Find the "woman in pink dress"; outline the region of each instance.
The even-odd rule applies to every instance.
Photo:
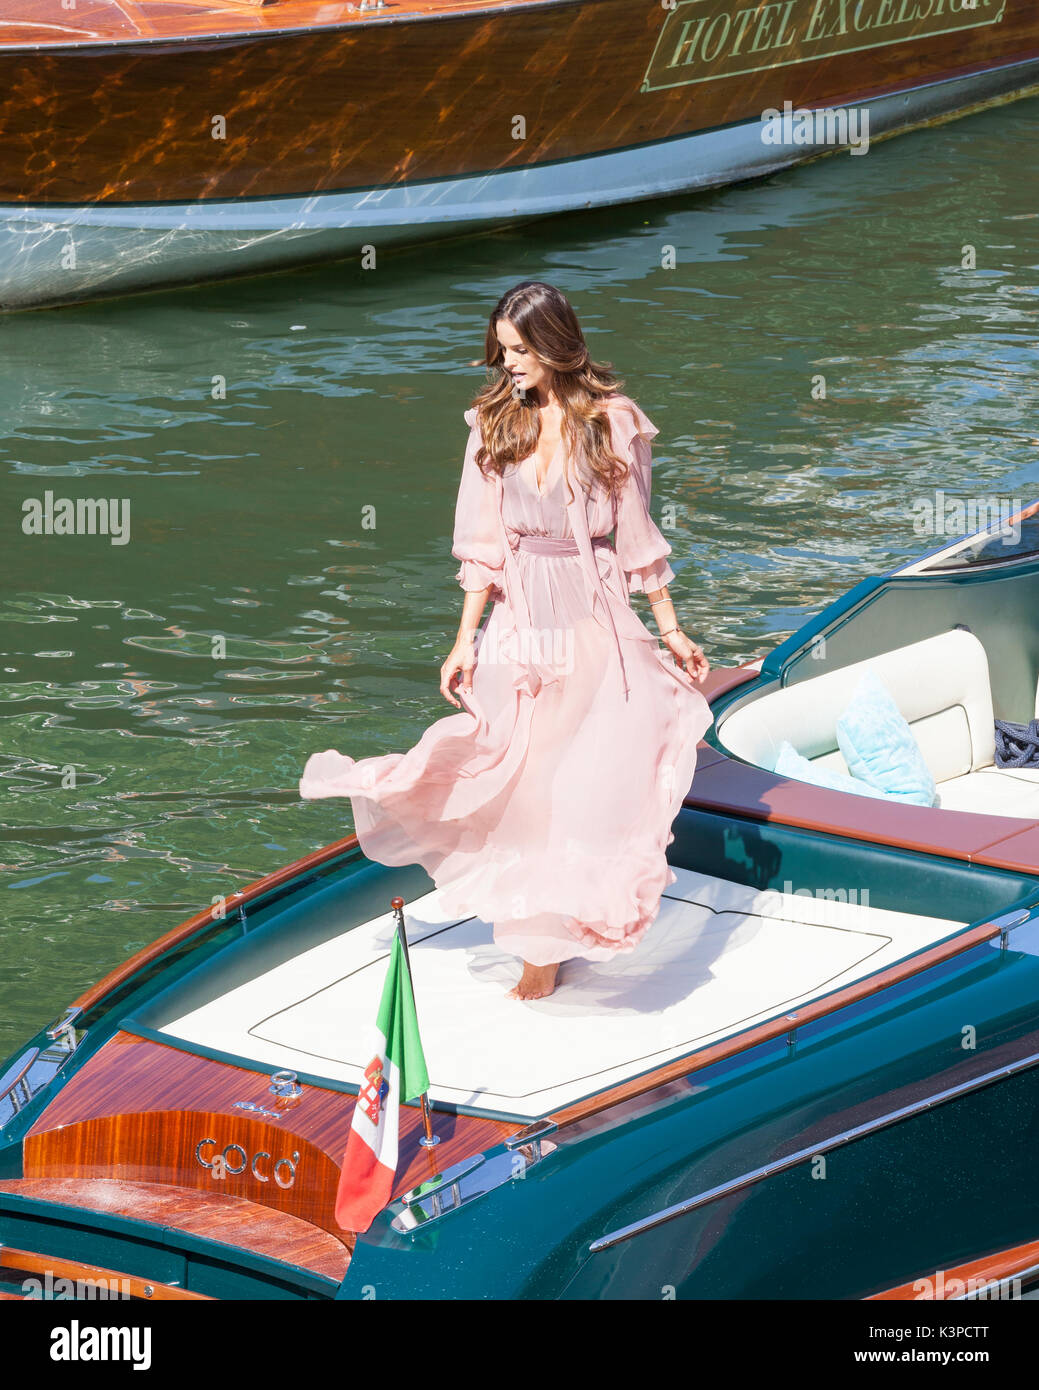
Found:
[[[702,650],[681,631],[668,592],[670,547],[650,518],[651,438],[658,432],[636,404],[620,393],[610,369],[591,360],[573,309],[559,290],[526,281],[505,294],[490,316],[485,359],[494,375],[465,416],[470,429],[457,504],[453,548],[465,597],[458,636],[441,672],[441,693],[462,712],[435,722],[411,751],[356,761],[331,749],[309,757],[299,786],[302,798],[350,796],[360,844],[367,857],[388,865],[420,863],[436,882],[444,911],[493,923],[495,942],[523,960],[523,973],[510,995],[528,1000],[551,994],[560,962],[577,956],[600,962],[635,947],[656,918],[663,890],[676,879],[665,858],[673,821],[693,778],[698,742],[713,721],[708,704],[697,687],[710,669]],[[669,656],[632,610],[630,593],[645,594]],[[487,623],[479,627],[488,598],[494,603]]]

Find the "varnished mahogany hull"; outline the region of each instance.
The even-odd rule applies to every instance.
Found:
[[[318,22],[282,33],[205,35],[160,30],[146,41],[123,36],[114,44],[52,43],[41,49],[0,45],[0,203],[50,204],[173,202],[268,197],[397,185],[571,160],[759,119],[765,108],[867,101],[883,93],[985,71],[1039,56],[1039,11],[1027,0],[1009,0],[999,23],[995,0],[955,27],[950,17],[897,24],[897,0],[867,0],[888,23],[864,31],[854,46],[847,37],[810,36],[817,0],[794,0],[786,6],[792,29],[766,33],[772,42],[750,58],[736,42],[696,51],[697,61],[668,65],[667,52],[689,52],[681,13],[719,23],[732,12],[727,0],[695,0],[683,13],[623,0],[558,0],[485,9],[327,25]],[[211,17],[215,29],[228,29],[226,14]]]
[[[618,0],[539,0],[391,3],[382,17],[312,0],[290,0],[255,12],[128,0],[117,12],[84,0],[75,23],[50,0],[20,0],[30,15],[0,46],[0,309],[20,309],[269,271],[326,259],[357,258],[369,269],[377,252],[396,243],[424,241],[525,218],[662,196],[764,175],[832,147],[832,138],[764,140],[766,110],[858,106],[868,114],[872,139],[1006,99],[1039,86],[1039,14],[1028,0],[980,0],[972,13],[949,0],[790,0],[734,11],[728,0],[677,0],[671,7]]]
[[[657,197],[771,173],[826,149],[825,145],[763,145],[760,122],[754,121],[574,159],[504,169],[499,172],[394,184],[380,189],[266,198],[232,198],[184,203],[9,204],[0,210],[0,310],[31,308],[277,270],[324,260],[350,259],[368,269],[376,268],[378,255],[395,244],[436,239],[524,218]],[[1030,78],[1039,84],[1039,60],[882,95],[868,104],[872,140],[949,114],[1003,100]]]
[[[352,1096],[307,1085],[298,1101],[284,1101],[270,1095],[268,1077],[120,1032],[74,1075],[26,1136],[23,1162],[26,1179],[114,1179],[136,1183],[160,1183],[249,1200],[292,1215],[350,1241],[334,1220],[335,1195],[355,1102]],[[434,1112],[437,1160],[442,1168],[500,1141],[519,1125]],[[429,1152],[417,1144],[423,1127],[419,1108],[403,1107],[400,1118],[400,1154],[396,1191],[404,1191],[431,1176]],[[233,1151],[226,1166],[205,1166],[232,1144],[239,1145],[248,1161]],[[281,1114],[278,1120],[235,1108],[239,1101]],[[254,1166],[251,1159],[259,1153],[267,1156]]]

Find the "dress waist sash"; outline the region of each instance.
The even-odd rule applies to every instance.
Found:
[[[595,548],[613,547],[607,537],[590,537],[582,498],[577,497],[568,505],[573,535],[565,538],[520,535],[517,548],[530,553],[561,555],[577,554],[581,557],[587,580],[600,602],[615,643],[626,699],[629,692],[622,645],[593,553]],[[529,631],[531,627],[529,610],[514,549],[506,530],[503,513],[503,479],[501,474],[496,474],[497,522],[503,552],[507,596],[516,616],[517,626]],[[554,671],[538,669],[534,672],[539,684],[556,678]]]
[[[580,551],[576,540],[571,537],[553,537],[528,534],[518,536],[518,549],[527,553],[551,555],[578,555]],[[597,537],[591,540],[594,548],[612,548],[609,537]]]

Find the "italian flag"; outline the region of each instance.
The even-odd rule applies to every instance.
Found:
[[[379,1211],[385,1207],[391,1196],[397,1163],[399,1108],[402,1101],[411,1101],[428,1090],[429,1081],[419,1034],[412,986],[399,935],[395,933],[373,1039],[373,1056],[365,1071],[355,1108],[337,1192],[335,1218],[342,1230],[366,1232]]]

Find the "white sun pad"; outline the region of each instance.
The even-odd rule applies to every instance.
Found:
[[[495,947],[490,926],[475,917],[461,922],[438,913],[438,894],[432,893],[405,908],[421,1035],[430,1077],[432,1099],[525,1116],[539,1116],[873,972],[966,925],[960,922],[756,889],[676,868],[678,882],[668,890],[658,919],[637,949],[602,965],[576,959],[564,964],[553,996],[523,1003],[505,996],[520,975],[520,963]],[[161,1027],[169,1036],[282,1068],[358,1084],[372,1053],[372,1037],[394,926],[390,913],[315,947]]]

